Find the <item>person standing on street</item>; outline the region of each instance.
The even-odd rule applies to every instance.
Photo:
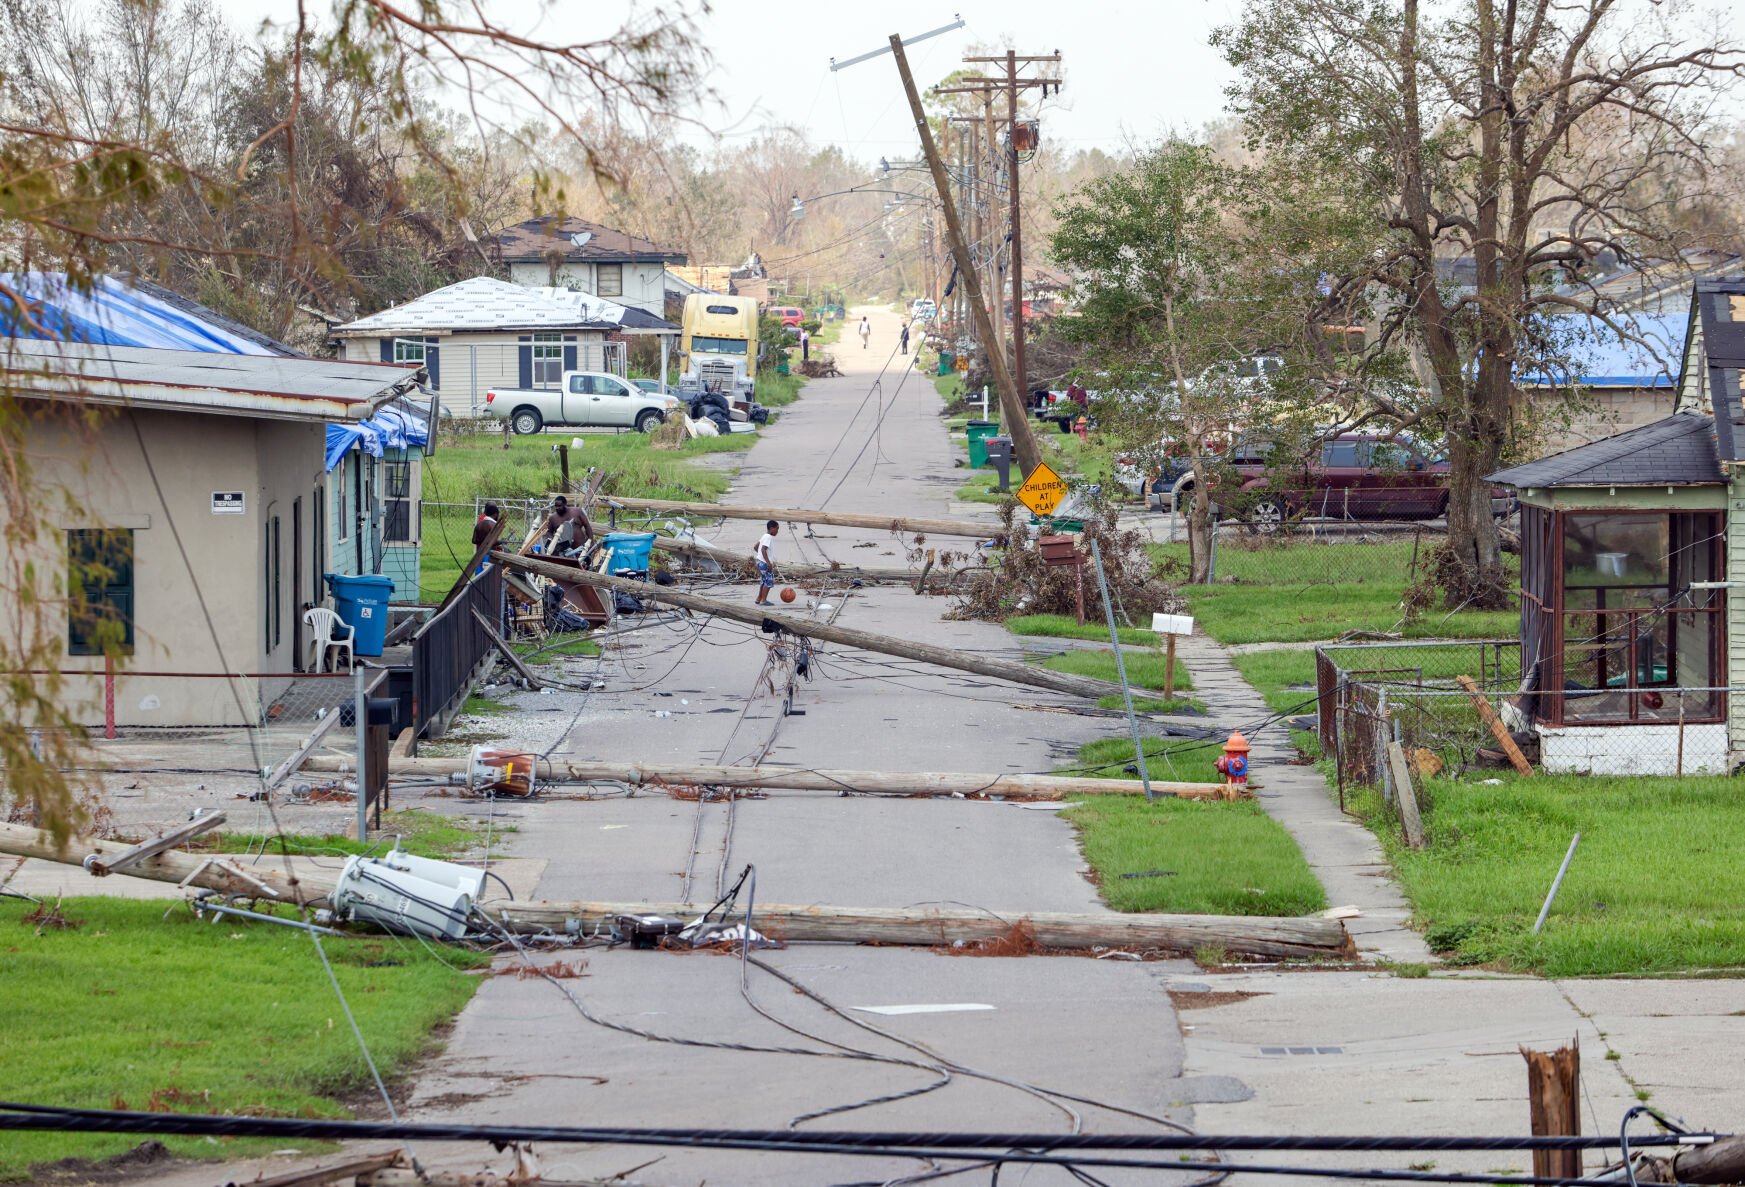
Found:
[[[902,327],[900,337],[900,349],[902,354],[906,356],[908,352],[908,347],[910,339],[910,323],[905,322]]]
[[[802,355],[802,363],[809,361],[810,334],[802,327],[800,332],[799,339]]]
[[[867,316],[863,315],[858,331],[863,343],[863,350],[867,349],[872,331]]]
[[[770,593],[776,579],[773,558],[773,547],[779,531],[779,523],[770,519],[766,524],[766,532],[761,536],[754,549],[752,555],[759,578],[759,592],[753,604],[760,605],[768,605]]]

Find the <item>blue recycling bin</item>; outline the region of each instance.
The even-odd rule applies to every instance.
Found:
[[[342,621],[353,629],[355,655],[378,657],[383,653],[389,614],[389,604],[394,588],[393,579],[379,575],[348,575],[329,573],[323,575],[334,602],[334,610]]]
[[[627,571],[647,571],[650,567],[655,533],[609,532],[602,539],[602,543],[609,553],[606,569],[609,575]]]

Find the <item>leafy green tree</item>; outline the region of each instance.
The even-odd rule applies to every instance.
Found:
[[[1584,314],[1626,340],[1634,333],[1592,281],[1602,252],[1629,264],[1676,262],[1687,243],[1678,210],[1704,194],[1718,130],[1716,96],[1745,69],[1745,56],[1690,6],[1595,0],[1255,0],[1214,39],[1241,75],[1230,92],[1255,148],[1282,174],[1334,192],[1342,217],[1326,221],[1332,235],[1304,249],[1327,260],[1319,320],[1369,327],[1369,353],[1407,357],[1412,382],[1367,390],[1356,414],[1401,427],[1416,425],[1445,442],[1451,467],[1449,538],[1438,572],[1450,605],[1502,606],[1508,597],[1486,477],[1502,465],[1514,442],[1517,376],[1558,368],[1568,344],[1553,315]]]
[[[1190,581],[1207,581],[1220,458],[1236,435],[1277,419],[1294,397],[1289,373],[1261,380],[1244,374],[1243,362],[1260,353],[1303,356],[1302,312],[1314,280],[1291,271],[1287,259],[1268,251],[1264,224],[1247,221],[1247,211],[1265,208],[1255,198],[1259,177],[1221,166],[1207,146],[1177,140],[1143,153],[1131,166],[1088,182],[1057,207],[1051,256],[1073,275],[1078,317],[1060,320],[1059,331],[1084,349],[1100,424],[1148,474],[1166,451],[1191,463]]]

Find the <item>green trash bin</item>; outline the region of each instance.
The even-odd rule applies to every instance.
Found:
[[[999,435],[999,423],[987,421],[969,421],[966,427],[969,459],[972,470],[988,467],[987,447],[986,443],[988,438]]]
[[[942,350],[939,353],[937,373],[940,377],[952,374],[955,370],[956,357],[954,352]]]

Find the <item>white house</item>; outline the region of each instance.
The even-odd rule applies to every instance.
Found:
[[[487,277],[475,277],[431,292],[413,300],[339,326],[332,331],[341,358],[424,366],[445,408],[455,415],[477,415],[490,388],[557,387],[565,370],[580,369],[625,374],[627,343],[635,335],[661,336],[663,364],[680,327],[642,309],[571,288],[525,286]]]
[[[513,225],[497,235],[497,257],[507,269],[510,281],[528,287],[572,287],[657,316],[664,313],[665,271],[668,263],[685,264],[686,255],[637,236],[574,217],[544,216]]]

